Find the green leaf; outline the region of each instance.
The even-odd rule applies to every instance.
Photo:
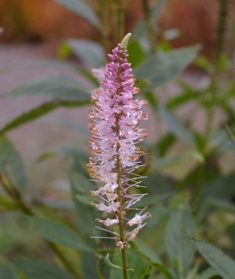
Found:
[[[100,29],[100,22],[98,17],[97,16],[90,7],[81,0],[54,0],[76,14],[87,21],[92,25],[97,28]]]
[[[133,243],[131,248],[127,249],[127,268],[131,270],[128,273],[128,278],[131,279],[142,279],[144,274],[147,267],[147,266],[143,260],[143,259],[138,251],[133,247]],[[121,270],[112,269],[110,275],[109,279],[123,279],[123,271]],[[115,265],[122,266],[122,260],[120,250],[116,248],[114,255],[113,262]],[[135,269],[132,272],[131,269]]]
[[[56,109],[60,107],[72,108],[85,105],[85,104],[89,104],[89,100],[85,101],[70,101],[56,100],[52,100],[37,107],[33,109],[18,116],[14,119],[7,123],[4,127],[0,129],[0,135],[10,131],[18,127],[34,120]]]
[[[31,279],[74,279],[74,278],[71,274],[66,271],[61,269],[57,266],[40,261],[33,260],[27,259],[18,259],[13,261],[13,264],[22,272]]]
[[[142,49],[138,41],[136,40],[131,40],[128,45],[128,51],[129,55],[128,58],[128,62],[130,62],[131,63],[133,68],[134,68],[144,60],[144,54]]]
[[[134,242],[138,248],[141,254],[142,254],[150,260],[153,264],[157,264],[161,263],[161,261],[159,257],[154,251],[138,238],[135,238]]]
[[[232,198],[235,192],[235,172],[233,172],[225,176],[223,176],[215,180],[214,180],[206,186],[202,194],[202,197],[204,201],[208,199],[209,198],[216,198],[228,200]]]
[[[201,273],[203,274],[201,274],[199,279],[208,279],[213,278],[217,276],[218,276],[218,272],[212,268],[210,268],[206,269],[206,270]]]
[[[212,205],[219,208],[220,209],[228,211],[232,213],[235,213],[235,205],[232,203],[225,200],[219,199],[209,199],[208,203],[211,205]]]
[[[6,196],[0,195],[0,199],[1,201],[0,206],[0,210],[1,212],[4,211],[16,210],[20,208],[20,203],[11,198],[8,197],[10,196]]]
[[[214,246],[210,244],[203,241],[195,241],[195,245],[197,249],[199,252],[210,265],[220,274],[223,279],[232,279],[234,278],[235,270],[235,261],[226,255],[221,250]]]
[[[68,227],[62,224],[49,220],[41,219],[37,218],[29,217],[30,222],[34,225],[37,231],[41,236],[49,241],[81,251],[91,252],[91,248],[85,243],[83,239]]]
[[[177,211],[173,213],[166,227],[165,242],[167,253],[172,264],[177,268],[179,273],[183,278],[186,277],[188,271],[192,262],[195,253],[195,249],[192,242],[188,237],[194,237],[195,229],[194,221],[191,213],[188,207],[184,206]]]
[[[182,142],[185,144],[193,147],[195,144],[195,140],[193,132],[187,127],[174,115],[167,109],[163,107],[159,107],[158,109],[160,116],[161,117],[171,133]]]
[[[18,87],[5,95],[6,96],[10,97],[33,96],[48,96],[56,99],[70,101],[75,101],[86,102],[90,99],[88,93],[87,95],[88,89],[82,84],[77,80],[64,76],[49,76],[35,80],[25,85]]]
[[[151,194],[147,196],[145,196],[142,200],[137,203],[138,208],[139,207],[153,205],[155,206],[159,204],[160,203],[161,203],[170,197],[171,194],[172,196],[172,192],[168,192],[170,193],[158,194]]]
[[[171,51],[165,53],[159,52],[151,56],[137,67],[134,72],[134,74],[137,78],[149,80],[150,84],[145,89],[147,92],[150,88],[154,88],[163,84],[170,80],[184,70],[187,65],[195,58],[198,52],[199,48],[198,46],[192,46],[194,47],[183,48]]]
[[[79,230],[86,238],[90,239],[91,236],[95,236],[99,235],[95,227],[96,223],[95,220],[98,216],[98,211],[90,204],[85,204],[87,203],[90,196],[90,190],[94,190],[94,186],[89,180],[89,179],[81,175],[79,175],[75,173],[71,173],[69,176],[72,190],[72,196],[73,194],[76,210],[76,224]],[[80,201],[83,199],[83,202]],[[83,213],[86,212],[86,214]]]
[[[100,44],[96,42],[83,39],[70,39],[66,41],[66,42],[76,56],[81,60],[83,65],[90,69],[91,68],[99,68],[103,65],[105,64],[105,52],[103,48]]]
[[[11,184],[22,194],[26,188],[27,184],[27,179],[23,163],[18,153],[15,149],[13,145],[6,137],[0,136],[0,174],[1,172],[3,176],[5,176],[9,179]]]
[[[99,275],[97,273],[97,261],[98,261],[97,257],[96,257],[90,253],[83,253],[81,260],[82,274],[82,279],[98,279],[99,277]]]
[[[13,272],[12,268],[7,266],[5,263],[0,262],[0,278],[3,279],[19,279],[19,277],[14,273]]]

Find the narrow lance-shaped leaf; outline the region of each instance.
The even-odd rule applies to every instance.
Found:
[[[66,271],[61,269],[57,266],[40,261],[33,260],[29,259],[18,259],[13,261],[13,263],[16,267],[18,269],[31,279],[74,279],[74,278],[71,274]],[[8,278],[2,277],[0,278],[4,279],[2,278],[6,279]]]
[[[62,224],[60,224],[56,222],[43,219],[35,218],[30,217],[29,219],[30,221],[35,227],[38,232],[41,236],[49,241],[69,247],[77,250],[82,251],[91,252],[91,248],[85,243],[83,239],[68,227]]]
[[[50,76],[35,80],[25,85],[16,88],[6,94],[5,96],[10,97],[34,96],[46,96],[51,97],[55,99],[70,101],[78,101],[83,102],[88,100],[89,96],[87,93],[90,88],[88,88],[83,84],[79,81],[65,76]]]
[[[195,251],[193,244],[188,237],[194,237],[194,233],[195,227],[193,218],[191,212],[187,206],[180,209],[174,213],[172,215],[166,228],[165,241],[167,253],[172,264],[177,267],[178,271],[181,276],[185,277],[188,271],[193,259]]]
[[[105,62],[105,52],[103,48],[99,43],[87,40],[81,39],[70,39],[66,41],[67,44],[78,58],[81,60],[83,65],[90,69],[91,68],[100,68]]]
[[[11,187],[13,186],[22,194],[24,191],[27,185],[27,179],[23,163],[21,158],[13,145],[6,137],[0,136],[0,172],[3,177],[5,176],[11,185]]]
[[[72,108],[84,105],[90,103],[89,100],[85,101],[68,101],[52,100],[37,107],[33,109],[18,116],[9,122],[2,128],[0,130],[0,135],[10,131],[18,127],[34,120],[56,109],[60,107],[63,107]]]
[[[193,146],[195,145],[195,141],[193,132],[183,123],[174,115],[167,109],[161,106],[159,106],[158,110],[161,117],[167,126],[170,132],[174,135],[182,142],[186,144],[186,145]]]
[[[221,250],[214,246],[210,244],[203,241],[195,241],[195,245],[197,249],[199,252],[210,265],[220,274],[223,279],[234,279],[235,271],[235,261],[226,255]]]
[[[99,29],[100,27],[100,22],[98,17],[97,16],[90,7],[81,0],[54,0],[76,14],[87,21],[95,27]]]
[[[195,58],[198,52],[199,48],[198,46],[192,46],[194,47],[183,48],[171,51],[165,53],[159,52],[151,56],[137,67],[134,72],[135,76],[140,79],[144,79],[149,80],[149,86],[146,86],[145,91],[150,89],[161,85],[170,80],[184,70],[187,65]]]
[[[3,279],[19,279],[18,275],[13,272],[12,268],[8,267],[5,263],[0,262],[0,278]]]

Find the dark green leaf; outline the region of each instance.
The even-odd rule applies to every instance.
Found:
[[[195,241],[195,245],[197,249],[207,262],[225,279],[234,279],[235,269],[235,262],[231,258],[224,254],[221,250],[214,246],[210,244],[203,241]]]
[[[128,278],[131,279],[142,279],[144,274],[147,267],[142,257],[138,251],[133,247],[134,245],[132,244],[132,247],[127,250],[127,268],[130,269],[134,269],[134,271],[128,271]],[[118,248],[116,248],[114,255],[113,262],[115,265],[122,266],[122,261],[121,254]],[[112,269],[110,275],[110,279],[123,279],[123,274],[122,270],[118,270]]]
[[[99,68],[103,65],[105,64],[105,52],[103,48],[100,44],[96,42],[83,39],[70,39],[66,41],[68,45],[76,56],[82,61],[83,65],[90,69],[91,68]]]
[[[232,198],[235,193],[235,172],[234,172],[219,178],[213,181],[206,186],[202,194],[202,197],[205,202],[208,198],[218,198],[228,200]]]
[[[96,271],[97,263],[98,259],[93,255],[90,253],[83,253],[81,261],[82,273],[82,279],[97,279],[100,277],[97,274],[97,269]]]
[[[0,210],[1,212],[4,211],[16,210],[20,208],[20,203],[11,198],[8,197],[10,196],[6,196],[0,195],[0,201],[1,199],[0,206]]]
[[[13,263],[18,269],[31,279],[74,279],[74,277],[66,271],[61,269],[57,266],[40,261],[33,260],[27,259],[17,259],[19,260],[14,260]]]
[[[140,63],[144,60],[144,54],[142,49],[138,41],[136,40],[131,40],[128,44],[128,51],[129,55],[128,58],[128,62],[130,62],[131,63],[133,68],[134,68]]]
[[[192,241],[187,237],[194,237],[194,233],[195,229],[194,221],[191,213],[188,207],[184,206],[177,211],[173,213],[170,219],[166,229],[165,239],[165,243],[168,255],[171,262],[178,270],[184,278],[186,276],[192,262],[194,256],[195,250]]]
[[[232,203],[225,200],[219,199],[209,199],[208,203],[211,205],[212,205],[222,210],[224,210],[228,211],[232,213],[235,213],[235,205]]]
[[[192,47],[184,48],[164,53],[159,52],[151,56],[137,67],[134,72],[135,76],[141,79],[146,79],[150,81],[150,84],[145,90],[159,86],[170,80],[184,70],[187,65],[195,58],[199,48],[197,45]]]
[[[49,220],[34,218],[30,217],[29,219],[30,221],[35,227],[37,231],[41,236],[49,241],[81,251],[84,251],[91,252],[91,250],[89,246],[73,231],[68,227],[62,224]]]
[[[86,204],[87,201],[88,203],[88,199],[90,196],[90,190],[94,190],[94,185],[90,182],[88,178],[82,176],[75,173],[71,173],[69,176],[76,209],[76,223],[78,228],[81,232],[86,238],[90,239],[91,236],[97,236],[101,233],[96,231],[95,224],[96,226],[95,220],[98,216],[98,211],[90,204]],[[83,202],[80,201],[83,199]],[[86,214],[83,213],[86,212]],[[84,201],[85,198],[85,203]]]
[[[100,22],[97,16],[90,7],[81,0],[54,0],[76,14],[87,21],[95,27],[100,28]]]
[[[161,263],[161,261],[158,255],[149,247],[138,238],[137,239],[136,237],[134,241],[140,252],[142,254],[150,260],[153,264],[157,264]]]
[[[11,267],[9,267],[5,264],[1,262],[0,263],[0,278],[3,279],[19,279],[19,278],[13,271]]]
[[[199,279],[208,279],[213,278],[217,276],[218,276],[218,272],[212,268],[210,268],[206,269],[206,270],[201,273],[203,274],[201,274]]]
[[[159,110],[160,117],[161,117],[171,133],[182,142],[187,145],[192,146],[196,145],[195,144],[195,141],[193,132],[187,127],[174,115],[167,109],[163,107],[159,107],[158,112]]]
[[[74,108],[75,107],[82,106],[86,104],[89,104],[89,100],[85,101],[70,101],[56,100],[52,100],[37,107],[33,109],[18,116],[5,125],[0,131],[0,135],[10,131],[18,127],[34,120],[56,109],[60,107]]]
[[[0,171],[2,175],[7,177],[7,178],[14,187],[22,194],[24,191],[27,185],[27,180],[23,163],[18,153],[15,149],[13,145],[7,138],[0,136]]]
[[[88,93],[87,95],[88,90],[85,86],[78,81],[74,79],[64,76],[49,76],[51,77],[42,78],[33,81],[25,85],[18,87],[5,95],[10,97],[33,96],[48,96],[57,99],[61,100],[86,102],[90,99]]]

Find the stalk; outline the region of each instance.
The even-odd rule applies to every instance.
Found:
[[[151,44],[151,52],[154,53],[156,48],[155,39],[155,34],[154,29],[152,24],[151,15],[151,9],[150,5],[149,0],[142,0],[142,3],[144,14],[145,19],[148,33],[149,40]]]

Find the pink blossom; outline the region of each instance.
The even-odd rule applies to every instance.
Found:
[[[89,144],[91,148],[91,154],[89,166],[90,175],[95,181],[104,183],[104,185],[97,190],[92,192],[92,196],[98,196],[103,201],[99,204],[94,204],[99,210],[113,216],[113,219],[97,220],[106,226],[119,224],[121,214],[124,226],[130,226],[137,225],[137,228],[126,234],[126,241],[132,241],[143,226],[142,221],[150,217],[150,213],[146,213],[141,216],[142,210],[130,220],[125,217],[127,211],[131,210],[133,205],[139,201],[146,194],[128,194],[128,189],[132,187],[139,187],[141,177],[130,178],[131,173],[142,165],[140,158],[144,153],[136,144],[143,141],[148,135],[145,129],[141,128],[138,124],[140,120],[145,120],[148,118],[147,113],[142,111],[142,106],[148,103],[144,100],[134,99],[133,95],[137,94],[141,91],[134,86],[135,79],[133,78],[131,65],[127,60],[127,50],[122,44],[118,44],[108,56],[111,61],[101,70],[93,69],[93,73],[100,83],[100,87],[92,92],[92,98],[95,102],[95,106],[89,111],[89,126],[92,136]]]

